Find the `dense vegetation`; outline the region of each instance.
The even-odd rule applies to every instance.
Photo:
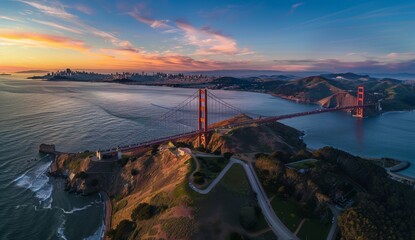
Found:
[[[365,188],[368,192],[360,192],[356,198],[356,205],[348,209],[340,216],[339,223],[343,239],[349,240],[354,239],[415,239],[415,193],[410,187],[397,182],[387,177],[384,170],[368,161],[351,155],[342,151],[327,147],[319,150],[319,154],[328,161],[335,161],[340,169],[351,178]]]
[[[415,203],[415,192],[408,186],[395,181],[387,177],[386,171],[381,167],[370,161],[353,156],[345,152],[330,147],[326,147],[311,153],[303,150],[288,158],[284,153],[275,153],[271,155],[257,153],[255,166],[262,183],[269,196],[276,195],[282,205],[286,205],[285,209],[281,209],[280,218],[293,230],[301,218],[316,218],[326,222],[330,220],[330,213],[327,206],[332,203],[339,192],[358,192],[350,197],[354,203],[352,207],[348,208],[340,215],[338,223],[341,231],[342,240],[363,239],[415,239]],[[301,173],[296,169],[291,169],[286,166],[286,162],[303,159],[310,157],[320,160],[296,165],[305,168]],[[300,217],[296,222],[289,218],[285,219],[284,212],[288,208],[292,208],[292,213]],[[291,228],[289,224],[294,224]]]

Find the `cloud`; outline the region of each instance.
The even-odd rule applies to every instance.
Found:
[[[199,29],[184,21],[177,21],[171,24],[169,20],[158,20],[142,16],[137,8],[134,11],[129,13],[133,18],[155,29],[162,29],[163,33],[178,34],[183,35],[180,39],[184,44],[196,47],[195,55],[216,55],[220,54],[229,55],[245,55],[255,53],[247,48],[239,48],[235,39],[225,35],[220,31],[215,30],[209,27],[203,27]]]
[[[137,9],[132,12],[129,13],[132,17],[141,22],[146,24],[155,29],[170,29],[173,27],[168,24],[169,21],[167,20],[157,20],[142,16]]]
[[[41,11],[46,14],[59,18],[69,20],[74,20],[78,18],[74,15],[70,13],[66,12],[63,5],[58,3],[59,2],[49,2],[50,6],[45,5],[37,2],[35,2],[24,0],[16,0],[23,3],[24,3],[37,9]]]
[[[0,19],[11,21],[17,22],[21,22],[21,21],[15,18],[5,16],[1,16],[0,14]]]
[[[293,14],[296,10],[298,8],[303,5],[303,2],[299,2],[294,4],[291,6],[291,8],[289,14]]]
[[[130,51],[134,51],[139,52],[130,42],[117,38],[114,34],[106,32],[84,23],[77,16],[67,12],[64,5],[63,5],[58,2],[47,2],[51,5],[49,6],[39,3],[26,0],[16,0],[23,3],[24,3],[37,9],[47,15],[53,16],[53,17],[64,20],[79,27],[85,32],[90,33],[94,35],[102,38],[110,42],[117,48],[118,48]]]
[[[252,54],[253,52],[246,48],[238,48],[236,40],[221,33],[220,31],[214,30],[208,27],[204,27],[200,29],[198,29],[187,23],[182,21],[176,21],[176,24],[179,29],[182,30],[185,44],[191,45],[197,47],[196,55],[211,55],[215,54],[236,55]]]
[[[91,49],[83,41],[65,37],[53,35],[36,33],[28,32],[18,32],[0,31],[0,38],[4,41],[18,45],[29,46],[63,48],[71,49],[81,51],[85,51]]]
[[[84,5],[78,4],[72,7],[77,10],[78,10],[78,11],[83,13],[87,15],[91,15],[93,14],[93,10],[90,8]]]
[[[81,30],[74,28],[67,27],[53,22],[44,21],[33,19],[31,20],[34,22],[48,26],[50,26],[58,29],[63,30],[74,33],[79,34],[83,34],[83,32]]]

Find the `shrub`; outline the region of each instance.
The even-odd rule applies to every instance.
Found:
[[[205,177],[203,173],[199,172],[195,172],[193,175],[194,183],[199,184],[197,185],[202,185],[205,181],[204,177]]]
[[[131,234],[135,229],[136,226],[134,222],[127,220],[122,220],[115,229],[110,230],[107,234],[111,239],[116,240],[127,240]]]
[[[236,232],[232,232],[229,236],[229,240],[245,240],[246,238],[242,235],[241,234]]]
[[[194,183],[200,185],[204,184],[205,180],[203,176],[195,176],[194,179]]]
[[[263,157],[268,157],[268,154],[262,153],[257,153],[254,155],[255,159],[257,159]]]
[[[85,179],[89,176],[88,175],[86,172],[82,171],[78,173],[75,175],[75,178],[80,178],[84,180]]]
[[[205,152],[206,150],[204,146],[198,146],[196,149],[196,150],[201,152]]]
[[[229,152],[225,152],[223,155],[226,159],[230,159],[232,157],[233,153]]]
[[[121,156],[123,157],[116,162],[118,162],[120,166],[124,167],[128,162],[129,161],[129,157],[125,156]]]
[[[208,169],[212,172],[217,173],[221,171],[221,167],[214,163],[212,163],[208,165]]]
[[[155,215],[155,207],[147,203],[140,203],[132,212],[131,217],[134,221],[145,220],[147,220],[151,218]]]
[[[138,169],[137,171],[134,167],[132,170],[131,168],[131,175],[134,176],[138,174]]]
[[[190,143],[180,142],[176,142],[175,145],[177,148],[181,148],[179,147],[193,149],[193,145],[191,143],[189,144]]]
[[[158,151],[159,145],[153,145],[152,148],[151,154],[154,155],[158,153]]]
[[[91,186],[95,186],[94,187],[98,185],[99,183],[98,179],[92,179],[91,182]]]
[[[222,152],[218,149],[219,150],[216,150],[212,153],[216,155],[220,155],[221,153]]]

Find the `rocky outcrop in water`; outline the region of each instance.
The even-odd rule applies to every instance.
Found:
[[[48,144],[44,144],[42,143],[39,147],[39,152],[42,153],[51,154],[55,154],[56,152],[55,145],[51,144],[50,145]]]

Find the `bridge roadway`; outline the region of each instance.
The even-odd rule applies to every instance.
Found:
[[[313,111],[304,112],[289,114],[277,116],[261,117],[259,118],[233,124],[228,125],[227,127],[230,128],[238,127],[255,123],[260,124],[270,123],[275,121],[316,114],[345,110],[359,108],[363,108],[374,107],[376,104],[368,104],[361,106],[350,106],[331,108],[313,110]],[[118,151],[124,152],[126,151],[130,151],[137,148],[151,146],[151,145],[160,144],[167,142],[176,140],[181,138],[197,136],[203,132],[197,131],[193,131],[191,132],[185,133],[157,139],[150,141],[134,144],[123,146],[119,146],[118,148],[106,149],[99,150],[100,154],[105,154],[114,153]],[[214,128],[212,129],[208,129],[207,133],[213,132],[220,128]]]

